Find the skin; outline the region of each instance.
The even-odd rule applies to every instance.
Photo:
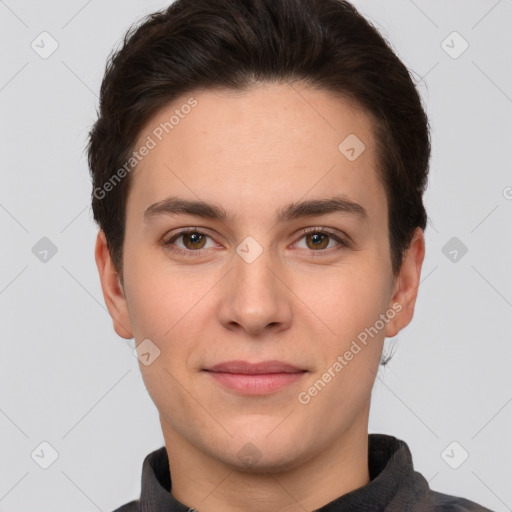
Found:
[[[371,119],[360,108],[327,92],[295,84],[258,84],[242,92],[204,91],[186,95],[158,112],[141,131],[136,147],[192,95],[198,104],[137,166],[128,198],[122,284],[112,262],[102,230],[98,234],[95,255],[105,300],[118,336],[140,342],[148,337],[161,351],[152,364],[139,366],[147,389],[158,410],[172,474],[172,494],[180,501],[203,512],[312,510],[368,483],[368,422],[371,392],[379,365],[384,338],[394,336],[412,320],[424,255],[423,231],[416,230],[397,277],[392,275],[387,221],[388,209],[384,188],[379,180]],[[203,368],[235,358],[253,362],[277,359],[307,370],[300,380],[274,393],[261,396],[245,396],[220,386]],[[289,203],[332,196],[334,192],[343,194],[366,209],[367,221],[347,213],[332,213],[275,224],[273,212]],[[299,403],[297,394],[311,387],[365,329],[395,304],[402,308],[307,405]],[[221,204],[234,218],[223,222],[190,215],[161,215],[144,223],[143,210],[170,195]],[[194,245],[186,236],[174,240],[174,247],[194,253],[191,257],[175,253],[163,244],[174,232],[191,226],[209,236]],[[338,149],[339,144],[353,132],[367,147],[355,161],[349,161]],[[249,235],[261,245],[262,254],[250,264],[237,254],[236,248]],[[346,248],[329,236],[317,247],[303,229],[321,226],[352,243]],[[249,467],[236,455],[249,442],[254,454],[254,465]]]

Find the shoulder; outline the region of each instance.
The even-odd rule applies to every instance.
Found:
[[[431,491],[431,501],[432,507],[429,509],[433,512],[492,512],[491,510],[467,499],[434,491]]]
[[[129,502],[114,510],[113,512],[138,512],[139,508],[139,500],[134,500],[130,502]]]

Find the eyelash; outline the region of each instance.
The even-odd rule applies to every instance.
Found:
[[[203,251],[207,249],[189,250],[184,250],[180,248],[173,247],[173,243],[182,236],[187,234],[194,233],[212,238],[211,236],[197,228],[186,228],[174,234],[169,238],[163,240],[163,245],[168,249],[178,254],[188,257],[201,256]],[[298,241],[299,241],[305,236],[312,233],[326,235],[340,244],[340,248],[328,250],[324,249],[316,251],[305,249],[311,252],[311,257],[323,256],[350,247],[350,243],[331,232],[321,227],[313,227],[303,230]]]

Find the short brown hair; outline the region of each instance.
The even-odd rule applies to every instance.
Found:
[[[144,124],[164,106],[183,94],[210,88],[243,89],[256,82],[301,82],[352,100],[371,116],[378,149],[379,175],[385,188],[389,212],[388,220],[392,269],[397,275],[416,226],[425,229],[427,216],[422,200],[427,181],[430,152],[430,138],[428,120],[409,72],[379,32],[350,3],[340,0],[177,0],[164,10],[151,14],[127,31],[120,49],[109,57],[101,87],[98,119],[90,132],[88,158],[93,184],[92,203],[94,218],[105,234],[111,257],[122,279],[123,255],[127,198],[131,180],[129,173],[109,188],[108,195],[99,193],[129,159],[135,142]]]

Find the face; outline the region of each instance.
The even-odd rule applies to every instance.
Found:
[[[145,344],[148,364],[139,363],[147,390],[159,411],[164,434],[215,460],[242,468],[251,459],[254,469],[291,468],[317,455],[357,430],[366,434],[370,396],[380,360],[384,336],[393,336],[411,320],[423,255],[421,231],[417,232],[398,279],[392,276],[387,220],[388,210],[384,187],[378,178],[376,148],[370,119],[361,109],[327,92],[299,86],[260,84],[242,92],[206,91],[186,95],[154,116],[142,130],[135,147],[152,146],[136,167],[127,202],[122,289],[119,285],[100,232],[96,255],[106,301],[118,334]],[[249,375],[245,365],[213,371],[213,366],[234,361],[252,364],[278,360],[282,365],[257,368],[261,375]],[[189,202],[205,202],[212,208],[195,206]],[[171,128],[161,129],[175,113]]]

